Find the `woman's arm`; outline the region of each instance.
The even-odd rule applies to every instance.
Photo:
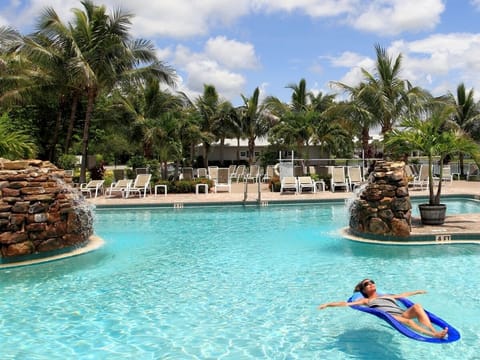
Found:
[[[391,297],[396,299],[399,298],[407,297],[420,294],[424,294],[428,292],[424,290],[416,290],[414,291],[406,292],[398,294],[388,295],[385,296]]]
[[[344,307],[356,305],[360,305],[364,304],[369,300],[365,298],[363,299],[361,299],[351,302],[342,301],[336,302],[325,303],[318,306],[318,309],[324,309],[328,307]]]

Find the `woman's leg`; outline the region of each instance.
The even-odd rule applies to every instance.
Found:
[[[436,331],[431,322],[428,316],[425,311],[421,305],[417,303],[412,306],[405,311],[401,316],[408,319],[412,319],[417,318],[420,323],[424,325],[433,332],[437,332]]]
[[[444,338],[446,336],[448,332],[448,328],[446,328],[441,331],[436,331],[434,330],[432,331],[417,324],[414,320],[410,319],[397,315],[391,315],[400,322],[408,326],[414,330],[416,331],[432,337],[440,338]]]
[[[425,328],[416,323],[414,320],[403,317],[399,315],[392,315],[395,319],[411,328],[416,331],[432,337],[435,336],[435,332]]]
[[[407,321],[406,324],[417,330],[430,335],[431,336],[442,338],[446,336],[448,332],[448,328],[447,327],[441,331],[437,331],[433,326],[428,316],[423,308],[420,304],[415,304],[408,309],[398,318],[403,318],[410,321],[417,326],[413,326]],[[413,321],[413,319],[417,318],[419,322],[427,328],[426,330],[420,326]],[[418,328],[424,329],[422,331],[418,329]]]

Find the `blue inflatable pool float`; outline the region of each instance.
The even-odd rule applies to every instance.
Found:
[[[435,315],[425,310],[432,323],[443,329],[443,328],[448,327],[448,332],[447,337],[441,339],[426,336],[416,332],[407,326],[403,324],[387,313],[383,311],[365,306],[359,305],[355,305],[350,308],[374,315],[389,323],[391,326],[404,335],[412,339],[425,342],[436,343],[448,343],[456,341],[460,339],[460,334],[454,327]],[[407,298],[400,298],[395,300],[397,300],[407,308],[408,308],[415,304]],[[363,298],[363,295],[359,292],[355,292],[348,300],[349,303]]]

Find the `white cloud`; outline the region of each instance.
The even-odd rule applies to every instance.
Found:
[[[203,88],[204,84],[211,84],[215,86],[219,94],[230,100],[238,97],[246,84],[246,80],[243,75],[231,71],[223,67],[216,61],[210,58],[204,53],[194,53],[184,46],[177,46],[174,59],[175,66],[180,68],[182,72],[187,73],[185,85],[192,90],[199,93],[203,92]]]
[[[351,13],[348,21],[353,27],[363,31],[372,32],[381,35],[393,35],[408,31],[412,32],[416,31],[433,29],[440,21],[440,16],[446,8],[442,0],[375,0],[373,1],[362,1],[359,5],[355,12]]]
[[[133,23],[133,31],[136,36],[143,37],[163,36],[174,38],[189,38],[209,34],[214,27],[229,26],[240,18],[255,13],[290,12],[298,12],[314,18],[332,17],[359,30],[381,34],[397,34],[403,31],[416,31],[434,28],[440,22],[440,16],[445,9],[444,0],[280,0],[237,0],[233,1],[217,0],[183,0],[167,1],[133,0],[103,0],[102,4],[111,10],[121,8],[134,14]],[[71,8],[82,8],[80,0],[36,0],[22,1],[14,0],[8,6],[0,10],[3,17],[10,20],[12,25],[21,29],[32,25],[45,6],[53,7],[64,20],[71,17]],[[480,0],[476,0],[471,3],[478,7]]]
[[[255,54],[255,50],[252,44],[239,42],[234,40],[230,40],[223,36],[218,36],[208,40],[205,46],[205,54],[217,61],[221,64],[231,69],[253,69],[257,68],[259,62]]]
[[[133,21],[135,30],[141,37],[154,36],[166,36],[174,38],[181,38],[194,37],[207,34],[211,31],[213,27],[230,25],[239,18],[249,13],[249,0],[223,1],[225,0],[204,0],[200,1],[192,0],[159,1],[141,0],[123,0],[123,7],[131,9],[136,15]],[[118,3],[113,0],[107,0],[113,5]],[[138,3],[144,3],[143,7]]]
[[[183,38],[196,36],[209,33],[212,27],[228,25],[250,12],[250,0],[237,0],[233,2],[221,0],[204,0],[200,1],[192,0],[159,1],[143,0],[103,0],[100,4],[105,5],[108,10],[121,9],[135,15],[133,19],[133,32],[140,37],[165,36],[176,38]],[[0,13],[6,18],[11,20],[11,25],[21,29],[30,28],[41,12],[46,6],[54,8],[63,20],[69,20],[72,15],[71,8],[83,8],[79,0],[30,0],[28,1],[15,1],[10,6],[0,9]],[[6,14],[11,14],[7,18]]]
[[[472,5],[473,6],[477,9],[475,10],[480,10],[480,0],[471,0],[470,2]]]
[[[0,16],[0,26],[8,26],[9,24],[9,23],[4,17]]]
[[[311,17],[328,17],[337,16],[345,13],[349,13],[355,10],[355,4],[359,1],[355,0],[274,0],[276,1],[268,0],[258,0],[256,1],[252,1],[253,7],[256,11],[276,12],[285,11],[289,12],[298,11],[302,12]]]
[[[436,34],[423,39],[409,42],[401,40],[393,42],[387,49],[389,55],[393,58],[402,53],[401,77],[409,80],[413,85],[429,89],[435,95],[441,95],[456,88],[460,82],[464,82],[469,87],[480,89],[480,64],[477,60],[480,56],[480,34],[458,33],[451,34]],[[343,67],[349,69],[339,81],[354,86],[364,80],[361,69],[365,69],[370,72],[374,71],[375,59],[351,52],[345,52],[336,57],[327,58],[333,67]]]
[[[169,47],[161,49],[157,49],[156,54],[159,60],[163,61],[167,61],[172,55],[172,49]]]

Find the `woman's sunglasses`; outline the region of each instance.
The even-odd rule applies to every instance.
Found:
[[[366,282],[362,283],[362,289],[363,289],[369,285],[374,284],[376,283],[372,280],[368,280],[370,281],[364,281]]]

